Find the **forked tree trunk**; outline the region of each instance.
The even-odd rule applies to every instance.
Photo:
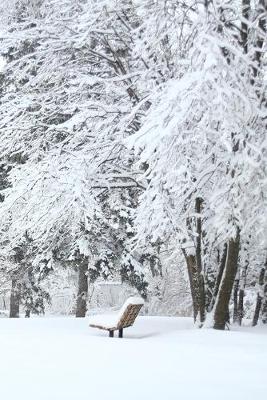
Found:
[[[80,262],[78,273],[78,291],[77,295],[76,312],[76,317],[85,317],[87,309],[88,284],[88,261],[87,259]]]
[[[238,260],[240,240],[239,230],[235,239],[231,239],[228,244],[227,258],[224,272],[218,294],[218,296],[215,307],[214,318],[214,329],[224,330],[227,323],[229,319],[229,305],[231,294],[233,287],[238,267]]]
[[[20,285],[17,280],[18,279],[12,279],[11,287],[10,304],[10,312],[9,317],[12,318],[19,318],[20,297]]]

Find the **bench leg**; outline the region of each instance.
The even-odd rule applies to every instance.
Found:
[[[114,331],[110,330],[109,333],[109,337],[114,337]]]
[[[122,338],[123,336],[123,329],[119,329],[119,338]]]

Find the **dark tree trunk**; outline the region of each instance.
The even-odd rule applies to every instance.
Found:
[[[259,277],[259,284],[257,296],[256,304],[252,322],[252,326],[256,326],[258,323],[259,318],[263,300],[264,292],[264,280],[267,268],[267,258],[264,265],[261,269]]]
[[[18,279],[12,279],[11,287],[10,306],[10,312],[9,317],[12,318],[19,318],[20,297],[20,285],[17,280]]]
[[[220,261],[218,273],[217,275],[213,293],[212,298],[210,304],[209,311],[212,311],[213,307],[214,307],[215,303],[218,293],[222,278],[226,263],[227,255],[227,244],[225,244],[223,249],[223,253]]]
[[[245,291],[243,286],[239,291],[238,306],[238,323],[241,327],[242,324],[242,322],[244,315],[244,301]]]
[[[238,260],[240,240],[239,230],[235,239],[231,239],[228,244],[227,258],[224,272],[218,294],[217,303],[216,301],[214,316],[214,329],[224,330],[227,323],[229,319],[229,305],[231,294],[233,287],[238,267]]]
[[[249,266],[249,260],[246,260],[245,266],[242,271],[240,282],[240,287],[239,291],[238,300],[237,317],[238,315],[237,321],[240,326],[242,325],[242,321],[244,316],[244,303],[245,291],[247,275],[247,271]],[[248,251],[248,249],[245,250]]]
[[[78,290],[76,308],[76,317],[85,317],[87,309],[88,284],[88,261],[87,259],[80,261],[78,272]]]
[[[233,317],[233,321],[235,324],[238,320],[238,299],[239,283],[239,279],[236,279],[234,285],[234,292],[233,296],[234,304]]]
[[[253,327],[257,325],[258,323],[260,312],[262,304],[262,295],[261,297],[258,293],[257,296],[257,297],[255,309],[253,317],[252,324]]]

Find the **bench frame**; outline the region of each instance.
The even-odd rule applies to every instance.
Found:
[[[103,330],[105,330],[109,332],[109,337],[114,337],[114,331],[118,330],[118,336],[119,338],[123,338],[123,329],[132,326],[143,305],[144,304],[128,304],[118,322],[116,326],[112,327],[108,327],[103,325],[90,324],[89,326]]]

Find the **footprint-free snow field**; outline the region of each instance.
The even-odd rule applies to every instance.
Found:
[[[194,329],[191,319],[162,317],[139,317],[133,327],[125,330],[123,339],[108,337],[106,332],[89,328],[87,319],[62,318],[0,319],[0,400],[163,400],[242,400],[262,400],[266,398],[267,388],[267,331],[266,327],[252,328],[245,328],[223,332],[210,329]]]

